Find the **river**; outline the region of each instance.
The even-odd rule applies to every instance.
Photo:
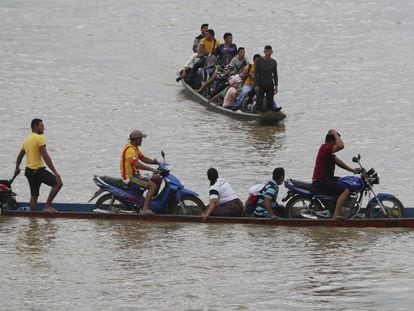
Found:
[[[1,135],[0,178],[11,178],[21,143],[29,131],[31,118],[39,117],[44,120],[49,152],[65,184],[57,199],[61,202],[86,202],[97,189],[92,180],[93,174],[118,176],[120,152],[132,129],[137,128],[148,134],[141,149],[147,156],[159,158],[163,149],[175,175],[206,202],[208,185],[206,170],[213,165],[221,176],[229,180],[240,197],[245,199],[249,185],[269,179],[274,167],[284,166],[286,177],[307,180],[311,178],[316,153],[328,129],[335,128],[342,134],[346,148],[337,155],[349,164],[353,155],[361,154],[363,164],[376,169],[380,176],[379,192],[394,193],[407,206],[413,206],[413,107],[414,3],[410,1],[299,1],[240,0],[236,3],[191,1],[69,0],[63,2],[2,0],[0,4],[0,117]],[[381,229],[273,228],[246,225],[154,224],[115,221],[0,219],[1,267],[3,278],[0,288],[1,310],[291,310],[406,310],[411,308],[414,270],[409,261],[414,252],[412,230]],[[176,74],[191,53],[192,42],[203,22],[208,22],[221,40],[224,32],[232,32],[236,45],[245,47],[248,58],[263,51],[264,45],[272,44],[279,71],[279,93],[275,98],[288,116],[279,126],[266,126],[239,121],[210,111],[194,101],[175,80]],[[28,201],[29,191],[25,176],[19,176],[12,185],[20,201]],[[44,186],[40,200],[45,201],[48,190]],[[336,174],[343,176],[347,173],[339,169]]]

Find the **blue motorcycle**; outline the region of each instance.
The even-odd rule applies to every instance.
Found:
[[[342,208],[342,216],[349,219],[358,218],[400,218],[404,217],[404,206],[394,195],[383,193],[376,193],[373,189],[374,184],[379,184],[379,177],[373,168],[366,170],[360,163],[361,155],[352,158],[353,163],[358,163],[361,169],[359,176],[346,176],[338,179],[338,183],[347,188],[350,192],[350,196]],[[290,179],[285,181],[285,186],[288,190],[287,194],[283,201],[287,201],[286,206],[286,211],[289,218],[328,219],[332,217],[335,207],[336,197],[321,193],[309,183]],[[362,201],[364,196],[369,196],[369,201],[365,208],[362,208]]]
[[[165,162],[165,154],[162,150],[163,163],[160,163],[158,169],[159,173],[162,178],[162,182],[158,194],[151,200],[151,208],[154,213],[159,214],[186,215],[200,215],[206,208],[203,202],[198,196],[198,194],[184,187],[180,180],[170,173],[169,164]],[[95,204],[96,208],[95,211],[102,212],[129,213],[138,212],[143,208],[145,188],[138,189],[129,187],[122,179],[105,176],[97,176],[95,175],[93,179],[99,189],[89,201],[89,202],[99,197]]]

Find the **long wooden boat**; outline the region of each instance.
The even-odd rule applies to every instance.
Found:
[[[132,220],[154,222],[176,222],[199,223],[203,222],[201,216],[169,215],[158,214],[154,215],[147,215],[127,213],[122,213],[94,212],[95,204],[58,203],[54,203],[54,207],[59,211],[55,213],[36,211],[2,210],[2,217],[24,217],[47,218],[95,219]],[[322,220],[277,218],[273,220],[250,217],[216,217],[212,216],[208,218],[207,223],[271,225],[274,226],[312,227],[316,226],[337,227],[359,227],[402,228],[414,228],[414,208],[405,208],[406,218],[396,219],[363,219],[341,220]],[[27,206],[27,203],[20,203],[19,206]],[[38,208],[42,208],[41,203]]]
[[[257,121],[261,123],[268,123],[274,124],[279,123],[286,118],[286,115],[282,112],[269,111],[263,114],[258,114],[248,113],[240,111],[233,111],[230,109],[224,108],[216,103],[210,102],[204,97],[196,91],[182,79],[181,82],[184,87],[197,101],[210,109],[215,111],[229,116],[238,119],[249,121]]]

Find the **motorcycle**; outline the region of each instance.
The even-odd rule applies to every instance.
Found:
[[[373,188],[374,184],[379,184],[379,177],[377,172],[372,168],[367,170],[362,166],[360,161],[361,157],[358,153],[358,156],[352,158],[352,162],[360,164],[360,176],[347,176],[339,178],[337,182],[348,189],[350,193],[349,197],[342,208],[342,216],[348,219],[359,218],[400,218],[404,217],[404,206],[393,194],[381,193],[376,193]],[[289,218],[328,219],[332,217],[335,208],[336,198],[337,197],[323,194],[313,187],[310,183],[290,179],[285,181],[285,186],[288,190],[287,194],[283,201],[287,201],[286,206],[287,213]],[[369,200],[364,210],[362,207],[362,201],[365,196],[369,196]]]
[[[15,174],[12,178],[12,179],[8,180],[4,179],[0,180],[0,213],[2,209],[7,210],[12,210],[17,208],[16,195],[12,190],[11,186],[14,180],[17,176],[19,174]]]
[[[159,214],[188,215],[200,215],[206,208],[202,201],[195,192],[185,188],[178,178],[171,174],[169,168],[169,164],[165,162],[165,154],[162,150],[163,163],[159,163],[158,170],[162,180],[159,192],[151,201],[151,208],[154,213]],[[96,211],[107,212],[138,212],[142,209],[144,202],[144,193],[146,189],[142,188],[133,188],[126,184],[122,179],[105,176],[99,176],[95,175],[93,179],[96,184],[99,188],[89,202],[99,197],[95,203]]]

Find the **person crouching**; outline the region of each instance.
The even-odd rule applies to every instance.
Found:
[[[242,213],[243,209],[243,203],[237,196],[234,192],[230,184],[223,178],[219,178],[218,171],[214,168],[209,168],[207,172],[207,177],[210,182],[209,197],[210,201],[206,210],[202,215],[203,221],[206,221],[209,216],[240,217]]]

